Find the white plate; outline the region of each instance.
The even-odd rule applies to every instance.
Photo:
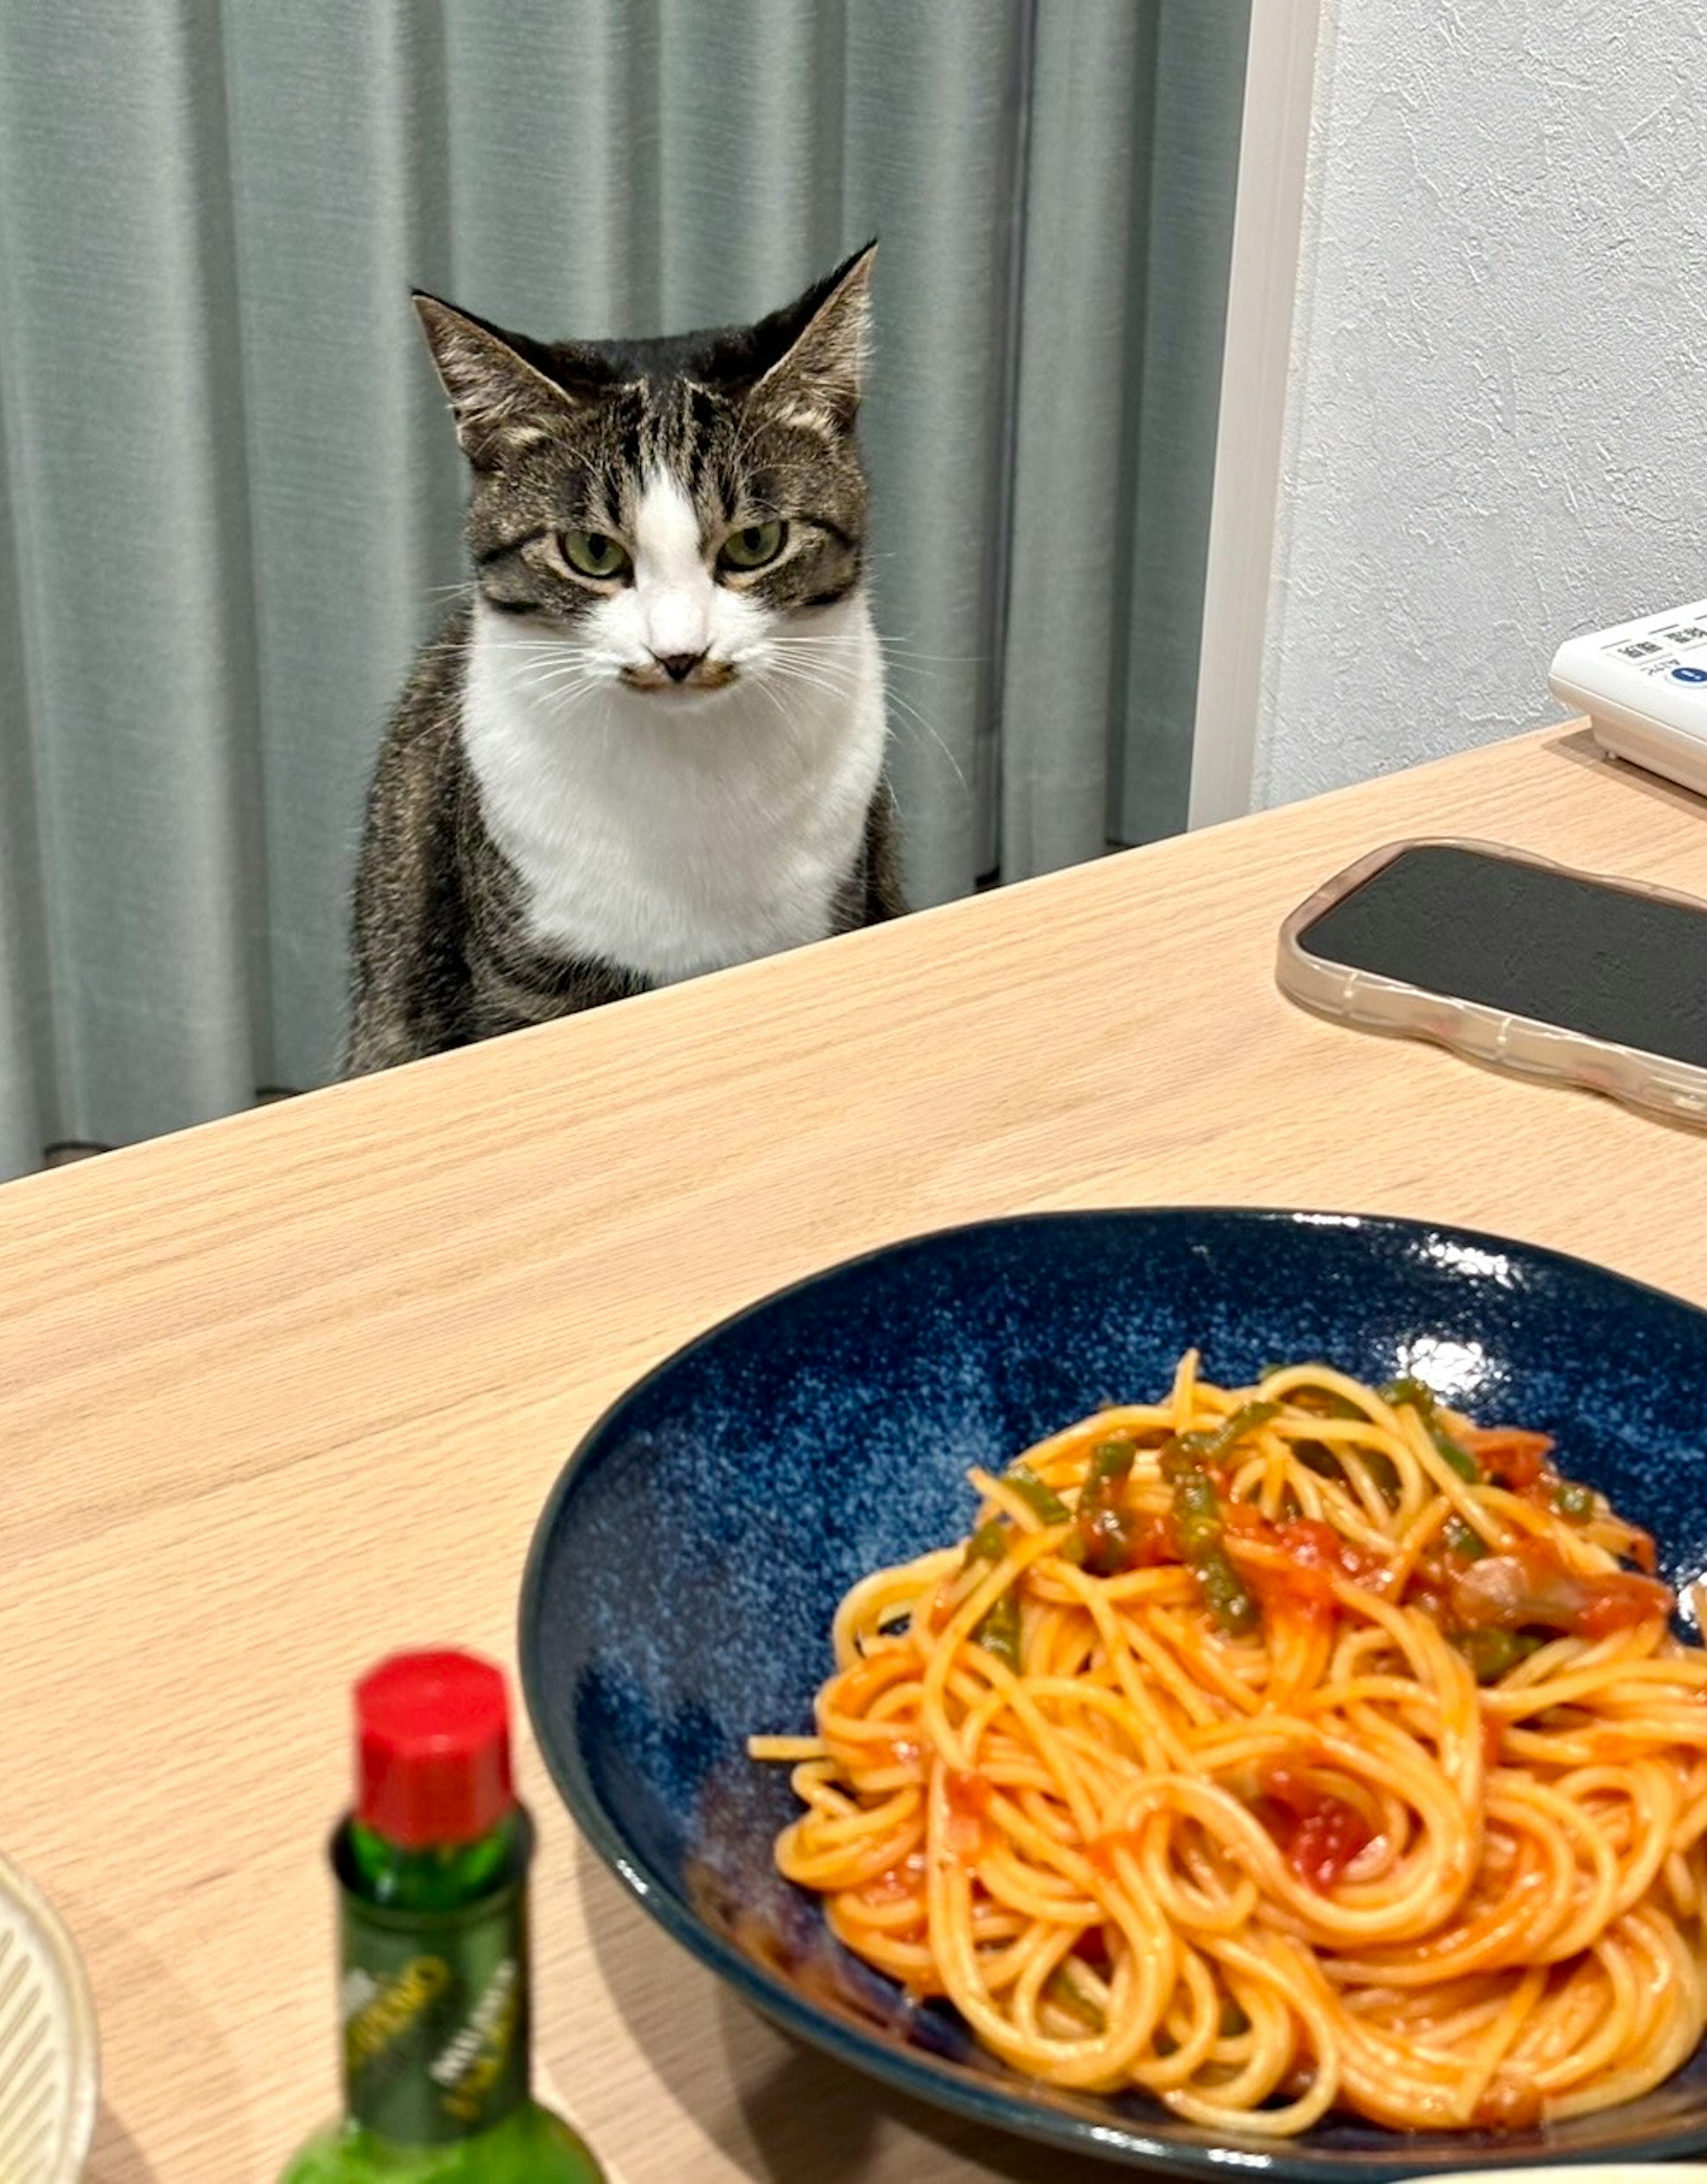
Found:
[[[0,2176],[9,2184],[77,2184],[92,2135],[98,2088],[98,2058],[95,2017],[86,1975],[71,1939],[41,1894],[16,1870],[0,1858]]]

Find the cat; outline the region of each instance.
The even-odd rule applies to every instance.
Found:
[[[354,894],[352,1004],[343,1073],[364,1074],[903,914],[897,825],[887,784],[884,671],[865,584],[868,488],[855,435],[868,348],[872,244],[757,324],[670,338],[546,344],[502,329],[420,291],[414,302],[472,476],[466,529],[473,592],[418,657],[386,734],[370,789]]]

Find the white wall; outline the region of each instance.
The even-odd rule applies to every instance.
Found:
[[[1271,805],[1507,734],[1560,712],[1544,688],[1547,662],[1564,636],[1707,593],[1707,22],[1700,0],[1326,0],[1319,58],[1254,799]]]

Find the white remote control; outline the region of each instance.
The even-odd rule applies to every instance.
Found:
[[[1707,599],[1568,641],[1560,648],[1552,664],[1548,687],[1560,701],[1589,715],[1593,734],[1604,749],[1700,793],[1707,794]]]

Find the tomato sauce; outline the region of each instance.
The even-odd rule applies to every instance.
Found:
[[[915,1851],[899,1865],[889,1869],[854,1892],[856,1899],[876,1910],[922,1894],[925,1884],[925,1860],[922,1852]]]
[[[949,1770],[944,1785],[950,1813],[946,1840],[955,1856],[970,1864],[983,1854],[988,1833],[985,1817],[994,1792],[994,1784],[976,1771]]]
[[[1302,1770],[1281,1763],[1268,1767],[1261,1778],[1263,1815],[1297,1877],[1321,1892],[1331,1888],[1375,1838],[1374,1831],[1360,1811],[1346,1801],[1317,1788]]]
[[[1336,1613],[1335,1582],[1341,1579],[1364,1583],[1383,1566],[1379,1557],[1371,1556],[1319,1519],[1290,1518],[1271,1525],[1248,1504],[1236,1504],[1226,1513],[1230,1549],[1243,1577],[1265,1611],[1315,1624],[1326,1621]],[[1285,1559],[1282,1568],[1238,1554],[1244,1542],[1258,1544]]]
[[[1554,1443],[1549,1435],[1516,1428],[1475,1429],[1460,1435],[1465,1445],[1476,1457],[1487,1475],[1519,1493],[1557,1476],[1549,1460]]]
[[[1182,1563],[1184,1559],[1170,1513],[1140,1514],[1132,1523],[1126,1557],[1127,1568],[1134,1569]]]
[[[1497,2078],[1478,2102],[1471,2118],[1472,2127],[1497,2131],[1526,2131],[1538,2128],[1544,2120],[1544,2101],[1539,2088],[1532,2079]]]
[[[1076,1938],[1070,1953],[1099,1971],[1106,1973],[1112,1967],[1113,1957],[1107,1933],[1102,1925],[1085,1928]]]
[[[1140,1830],[1128,1830],[1112,1832],[1093,1838],[1086,1845],[1086,1854],[1092,1864],[1106,1877],[1115,1878],[1115,1861],[1117,1854],[1123,1852],[1135,1858],[1139,1855],[1142,1840]]]
[[[1588,1596],[1579,1613],[1576,1628],[1583,1635],[1598,1638],[1670,1613],[1674,1597],[1670,1590],[1650,1577],[1617,1572],[1585,1581]]]

